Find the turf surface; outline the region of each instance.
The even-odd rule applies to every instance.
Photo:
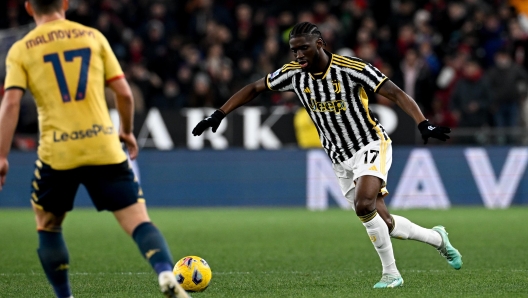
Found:
[[[175,259],[188,255],[197,255],[206,259],[212,267],[213,277],[210,287],[204,292],[191,294],[195,297],[479,297],[483,296],[528,297],[528,245],[527,208],[514,208],[503,210],[488,210],[481,208],[456,208],[445,211],[417,210],[394,212],[426,227],[443,224],[450,234],[450,240],[463,254],[464,267],[458,271],[452,270],[432,246],[412,241],[393,240],[397,263],[405,281],[404,287],[396,289],[372,289],[373,284],[379,280],[381,273],[380,261],[362,225],[352,212],[335,209],[323,212],[312,212],[301,209],[150,209],[150,216],[167,238]],[[96,212],[90,209],[79,209],[68,215],[64,225],[64,233],[70,253],[71,267],[71,281],[75,297],[161,297],[155,275],[140,255],[132,240],[121,231],[111,214]],[[33,216],[30,210],[0,209],[0,297],[53,297],[51,288],[47,283],[36,254],[37,240]]]

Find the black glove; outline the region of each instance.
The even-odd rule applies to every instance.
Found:
[[[419,129],[425,144],[427,144],[428,140],[428,138],[434,138],[438,139],[442,141],[445,141],[450,138],[450,137],[446,134],[451,132],[451,129],[448,127],[438,127],[432,124],[427,120],[425,120],[418,124],[418,129]]]
[[[192,131],[193,136],[198,136],[202,134],[207,128],[211,127],[213,132],[217,132],[216,131],[221,122],[225,116],[225,114],[222,110],[218,109],[210,116],[199,122]]]

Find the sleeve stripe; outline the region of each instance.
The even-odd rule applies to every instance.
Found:
[[[107,84],[111,82],[125,77],[125,75],[123,74],[119,74],[121,75],[118,75],[106,80],[106,82]]]
[[[266,85],[269,90],[274,91],[271,87],[269,79],[270,75],[269,73],[266,77]]]
[[[25,92],[26,88],[25,88],[18,86],[10,86],[6,88],[4,88],[4,91],[7,91],[11,89],[18,89],[24,92]]]
[[[301,69],[301,67],[286,67],[282,69],[281,72],[285,72],[285,71],[297,69]]]
[[[284,64],[282,68],[284,69],[284,68],[289,66],[294,67],[300,67],[300,64],[297,62],[292,61],[292,62],[285,64]]]
[[[347,63],[358,66],[359,67],[365,67],[365,63],[362,63],[354,60],[348,59],[346,59],[340,56],[336,55],[335,58],[336,61],[339,61],[343,63]]]
[[[377,92],[382,85],[386,82],[388,78],[386,76],[376,87],[374,90],[374,92]]]
[[[335,64],[341,66],[355,69],[359,71],[363,70],[364,67],[360,67],[356,65],[351,64],[339,61],[335,61]]]

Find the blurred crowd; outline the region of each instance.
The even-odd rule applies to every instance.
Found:
[[[179,109],[185,107],[219,107],[235,92],[246,84],[263,77],[292,59],[288,44],[288,32],[296,22],[310,21],[318,25],[327,44],[326,49],[339,54],[360,57],[376,66],[418,102],[428,118],[436,124],[454,127],[516,127],[527,123],[528,108],[526,103],[528,79],[528,1],[518,0],[401,0],[397,1],[383,0],[274,1],[204,0],[71,0],[67,18],[97,28],[107,37],[118,58],[135,93],[137,113],[153,107],[164,109]],[[0,20],[0,29],[31,23],[23,8],[23,1],[7,0],[8,6]],[[299,105],[293,94],[268,92],[254,101],[255,105]],[[375,103],[389,105],[393,104],[382,97],[376,97]]]

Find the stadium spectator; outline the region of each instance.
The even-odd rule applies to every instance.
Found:
[[[491,112],[493,116],[494,125],[498,127],[519,127],[520,111],[521,104],[526,97],[526,91],[528,79],[528,75],[524,69],[518,65],[513,63],[508,50],[502,49],[495,54],[495,65],[488,70],[486,74],[486,79],[490,86],[492,99]],[[504,143],[506,139],[505,136],[500,136],[500,143]]]
[[[421,106],[425,113],[429,113],[432,111],[431,104],[434,92],[434,82],[433,77],[427,65],[419,55],[418,51],[414,48],[408,48],[405,53],[404,57],[398,69],[402,75],[396,75],[396,78],[402,79],[402,81],[397,83],[409,96],[413,97],[417,103]]]
[[[460,126],[469,127],[482,127],[489,124],[489,109],[491,102],[491,92],[488,84],[481,80],[483,74],[482,69],[478,63],[474,60],[468,60],[465,64],[463,68],[462,78],[457,82],[452,95],[452,103],[455,116]]]
[[[215,79],[214,85],[215,89],[215,94],[219,102],[224,102],[238,89],[235,89],[233,80],[234,74],[233,76],[232,62],[229,60],[225,60],[220,64],[218,75]]]
[[[214,93],[213,89],[211,85],[211,79],[206,73],[200,72],[195,77],[193,83],[193,88],[190,93],[189,100],[189,107],[215,107],[216,105]]]

